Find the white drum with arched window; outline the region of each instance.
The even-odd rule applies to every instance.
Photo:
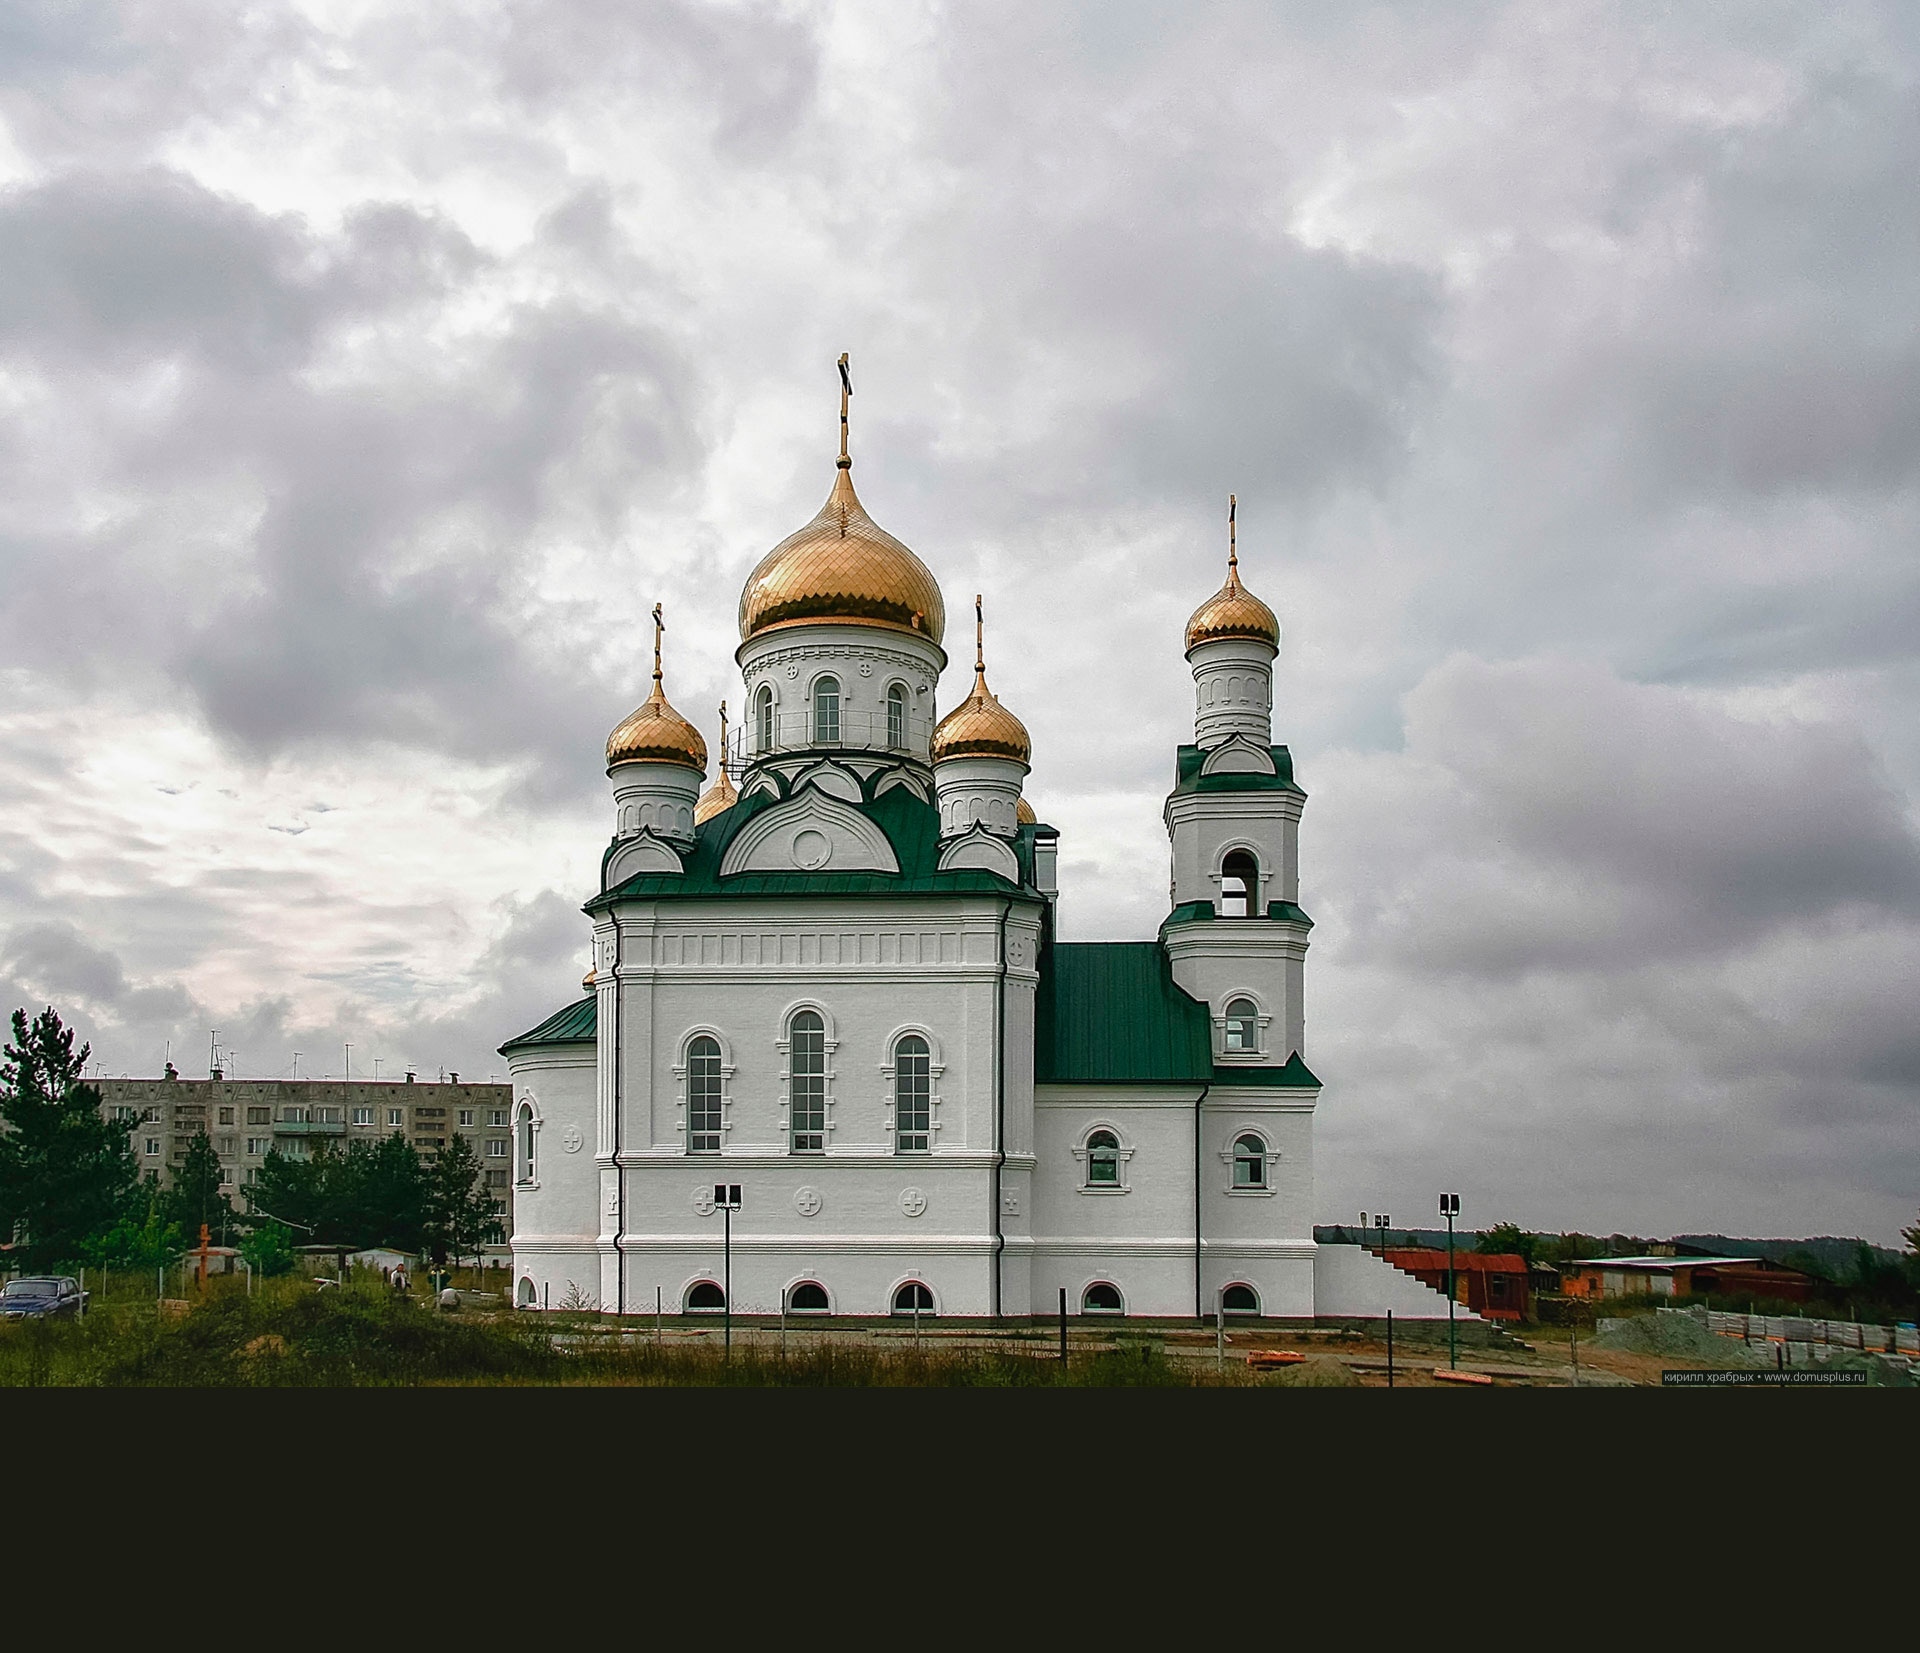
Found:
[[[838,745],[840,741],[840,686],[837,679],[831,676],[823,676],[816,681],[813,691],[813,740],[816,745]]]
[[[718,1153],[721,1146],[722,1124],[721,1053],[718,1042],[710,1036],[700,1035],[690,1042],[687,1053],[687,1147],[688,1153]]]
[[[894,1055],[895,1089],[895,1148],[899,1153],[921,1153],[930,1150],[931,1132],[931,1057],[927,1040],[917,1035],[905,1035],[896,1043]]]
[[[826,1119],[825,1100],[825,1029],[819,1013],[804,1009],[793,1016],[789,1032],[789,1087],[790,1145],[793,1152],[809,1153],[824,1152]]]

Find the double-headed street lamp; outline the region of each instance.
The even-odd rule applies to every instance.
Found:
[[[1445,1218],[1448,1228],[1449,1368],[1457,1367],[1457,1346],[1455,1322],[1455,1303],[1456,1295],[1454,1223],[1460,1211],[1460,1197],[1458,1193],[1443,1193],[1439,1195],[1440,1214]]]

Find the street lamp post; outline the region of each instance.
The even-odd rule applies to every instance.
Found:
[[[1390,1225],[1390,1215],[1382,1213],[1376,1213],[1374,1221],[1383,1258],[1388,1245],[1387,1231]]]
[[[1460,1210],[1460,1197],[1458,1193],[1442,1193],[1439,1197],[1441,1215],[1446,1219],[1448,1230],[1449,1367],[1457,1367],[1457,1341],[1455,1319],[1455,1303],[1456,1297],[1454,1224]]]
[[[723,1284],[723,1305],[725,1332],[724,1345],[729,1360],[731,1344],[731,1215],[742,1205],[740,1185],[713,1185],[714,1204],[722,1211],[725,1226]]]

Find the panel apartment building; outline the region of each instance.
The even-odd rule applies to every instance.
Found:
[[[169,1185],[195,1134],[207,1132],[222,1166],[222,1185],[243,1198],[270,1150],[291,1158],[310,1158],[315,1143],[381,1137],[401,1131],[423,1159],[431,1160],[458,1135],[468,1137],[506,1231],[511,1232],[510,1084],[461,1083],[456,1073],[445,1083],[332,1081],[228,1080],[217,1067],[207,1080],[182,1079],[170,1068],[164,1078],[95,1079],[107,1117],[134,1123],[132,1142],[142,1172],[156,1172],[163,1187]]]

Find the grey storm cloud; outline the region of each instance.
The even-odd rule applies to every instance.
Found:
[[[851,349],[862,498],[937,570],[954,612],[985,591],[992,679],[1035,734],[1034,803],[1062,829],[1066,934],[1149,935],[1165,909],[1160,803],[1191,712],[1180,626],[1221,577],[1226,494],[1239,494],[1244,571],[1284,624],[1276,722],[1308,790],[1302,896],[1314,916],[1308,1055],[1325,1077],[1321,1212],[1410,1207],[1441,1167],[1520,1220],[1595,1226],[1868,1228],[1885,1240],[1911,1215],[1920,1058],[1906,1001],[1919,964],[1920,346],[1914,309],[1920,41],[1909,7],[1548,8],[728,5],[668,0],[306,12],[209,0],[154,6],[20,0],[0,26],[0,982],[21,1002],[58,994],[115,1069],[224,1034],[262,1074],[334,1047],[484,1074],[497,1044],[576,992],[604,814],[599,743],[645,690],[653,601],[667,604],[668,692],[711,736],[733,677],[733,601],[752,562],[817,508],[831,478],[835,356]]]

